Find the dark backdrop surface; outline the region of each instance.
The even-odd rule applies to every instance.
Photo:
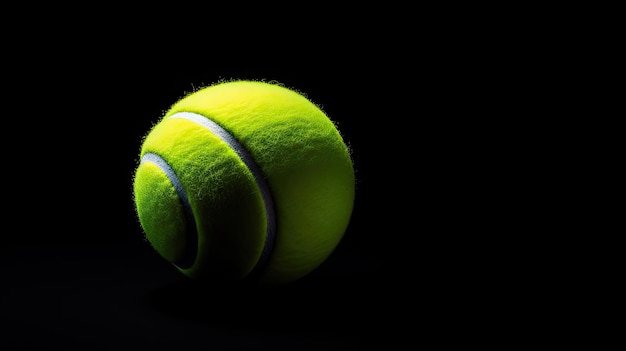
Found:
[[[6,223],[0,244],[0,319],[0,348],[9,351],[34,346],[48,349],[115,350],[142,348],[152,350],[212,349],[291,350],[362,349],[375,345],[415,347],[441,334],[440,344],[456,339],[445,336],[452,306],[463,296],[455,293],[457,270],[449,270],[451,251],[459,252],[468,238],[457,238],[460,218],[449,214],[464,203],[464,174],[473,172],[460,149],[450,154],[451,143],[468,122],[455,113],[464,102],[450,97],[467,82],[466,71],[454,53],[443,53],[446,46],[415,26],[382,29],[368,22],[324,35],[301,33],[298,41],[277,33],[245,29],[246,35],[226,37],[227,27],[181,30],[186,26],[135,23],[130,17],[43,26],[38,36],[26,41],[10,41],[5,52],[2,145]],[[334,120],[353,153],[357,181],[354,214],[343,240],[328,261],[312,274],[287,287],[222,286],[202,285],[187,281],[145,243],[132,203],[132,178],[142,137],[173,103],[188,92],[223,79],[248,79],[276,81],[304,92]],[[104,30],[114,24],[118,30]]]

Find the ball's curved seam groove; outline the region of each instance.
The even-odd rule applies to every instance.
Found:
[[[150,162],[154,164],[163,171],[174,187],[183,206],[183,210],[187,225],[187,243],[183,257],[173,263],[182,268],[188,268],[192,266],[196,258],[198,239],[197,228],[193,214],[193,211],[189,202],[186,192],[174,170],[169,165],[162,157],[154,153],[145,153],[141,159],[140,164],[146,162]]]
[[[268,260],[274,245],[276,229],[276,215],[273,200],[270,189],[260,168],[256,163],[253,157],[241,143],[232,135],[229,132],[206,116],[189,112],[177,112],[167,118],[182,118],[196,123],[206,128],[226,143],[240,158],[251,172],[255,180],[262,197],[264,204],[267,221],[267,230],[265,243],[261,255],[249,275],[253,276],[262,270]]]

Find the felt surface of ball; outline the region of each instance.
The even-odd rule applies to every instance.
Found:
[[[314,270],[328,258],[342,239],[350,221],[355,193],[355,176],[350,151],[335,124],[319,107],[300,92],[275,83],[240,80],[222,82],[202,88],[185,96],[174,104],[143,138],[137,167],[133,176],[133,197],[139,221],[147,240],[157,252],[185,275],[194,279],[225,281],[255,280],[260,282],[283,283],[300,279]]]

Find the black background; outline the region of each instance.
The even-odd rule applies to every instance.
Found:
[[[458,341],[461,336],[449,337],[450,327],[470,321],[472,315],[461,311],[478,307],[470,299],[480,287],[480,272],[469,269],[482,261],[479,251],[465,251],[480,245],[480,236],[466,234],[488,230],[478,216],[467,215],[483,205],[472,195],[481,194],[481,185],[472,182],[481,171],[483,139],[469,136],[485,122],[475,114],[488,114],[492,106],[480,104],[485,81],[483,65],[474,65],[477,48],[459,34],[447,35],[414,21],[399,21],[384,27],[366,16],[349,25],[293,17],[289,23],[269,19],[248,27],[235,20],[218,24],[183,20],[173,12],[178,21],[137,22],[142,13],[124,14],[107,15],[43,24],[33,37],[10,40],[4,53],[3,133],[2,146],[5,204],[0,281],[2,285],[0,344],[10,350],[33,346],[62,349],[181,349],[191,346],[202,349],[361,349],[375,345],[418,345],[437,340],[442,344]],[[209,286],[188,282],[149,248],[136,218],[132,201],[132,178],[143,134],[184,94],[223,79],[256,79],[276,81],[304,92],[334,120],[353,154],[357,182],[354,212],[343,242],[320,269],[293,285],[278,288]]]

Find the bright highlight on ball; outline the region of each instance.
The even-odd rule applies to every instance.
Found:
[[[144,137],[137,167],[133,176],[133,196],[139,221],[147,240],[156,251],[185,275],[194,279],[221,281],[253,280],[266,283],[288,283],[306,276],[327,259],[342,239],[351,217],[355,193],[355,177],[350,151],[333,121],[315,104],[298,91],[273,83],[240,80],[216,83],[189,94],[174,104]]]

